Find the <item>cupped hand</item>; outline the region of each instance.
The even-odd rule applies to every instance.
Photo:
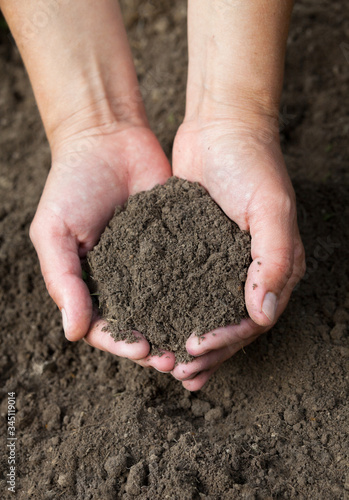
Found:
[[[240,325],[226,327],[207,333],[199,340],[194,334],[189,338],[186,345],[188,352],[197,358],[187,365],[178,364],[172,372],[174,377],[182,381],[185,388],[192,391],[200,389],[223,362],[274,325],[288,303],[293,288],[303,275],[305,270],[303,247],[298,230],[294,192],[285,166],[278,139],[278,133],[268,120],[257,117],[247,123],[238,119],[224,119],[208,121],[185,121],[180,128],[175,140],[173,155],[173,172],[176,176],[200,183],[233,221],[242,229],[250,232],[252,238],[251,247],[252,260],[245,285],[245,300],[249,318],[242,321]]]
[[[150,347],[148,343],[140,333],[134,332],[139,341],[134,343],[114,342],[109,333],[101,331],[106,322],[93,316],[92,303],[88,288],[82,279],[81,260],[94,247],[116,208],[127,200],[128,196],[140,191],[152,188],[155,184],[164,183],[171,174],[170,166],[156,138],[147,126],[121,126],[115,123],[86,131],[67,138],[52,147],[52,166],[34,219],[30,231],[30,236],[38,254],[44,279],[49,293],[61,311],[65,333],[69,340],[74,341],[84,338],[90,345],[117,355],[129,358],[144,366],[152,366],[161,371],[171,370],[174,365],[174,355],[168,352],[166,356],[148,356]]]

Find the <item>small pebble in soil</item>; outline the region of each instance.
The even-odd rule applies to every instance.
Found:
[[[330,333],[332,340],[340,340],[345,336],[347,332],[347,328],[346,324],[338,323],[333,327],[333,328]]]
[[[220,407],[216,407],[209,410],[205,415],[205,421],[211,423],[215,423],[221,420],[222,420],[223,415],[223,411]]]
[[[127,493],[134,496],[141,494],[141,488],[146,477],[146,473],[143,461],[141,461],[130,468],[129,474],[127,479],[127,483],[125,488]]]
[[[205,415],[211,408],[210,404],[209,402],[197,399],[194,399],[192,403],[191,409],[194,416],[196,417],[200,417]]]
[[[302,410],[298,408],[294,408],[290,407],[284,411],[284,419],[286,423],[292,426],[296,424],[302,420],[303,416],[303,412]]]
[[[108,474],[108,476],[114,477],[118,477],[126,470],[127,464],[127,456],[125,448],[123,446],[117,456],[110,456],[106,461],[104,465],[104,468]]]

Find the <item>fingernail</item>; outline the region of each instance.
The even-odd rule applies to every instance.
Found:
[[[68,324],[68,320],[66,312],[64,308],[61,309],[62,316],[62,320],[64,332],[67,333]]]
[[[275,294],[271,292],[267,292],[264,298],[262,309],[263,312],[271,322],[273,322],[275,318],[276,311],[278,303],[278,300]]]
[[[187,343],[189,340],[189,344],[192,343],[194,348],[202,343],[205,339],[206,338],[205,335],[197,335],[194,331],[188,338]]]
[[[171,372],[169,371],[162,371],[158,369],[154,368],[159,372],[165,374],[167,374]]]

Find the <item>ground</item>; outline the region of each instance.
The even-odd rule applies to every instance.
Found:
[[[224,365],[201,392],[189,393],[170,376],[147,370],[81,343],[71,344],[63,338],[60,314],[45,290],[35,253],[27,234],[50,164],[49,151],[30,87],[16,47],[3,26],[0,37],[0,108],[0,282],[1,352],[0,357],[2,442],[5,447],[7,404],[7,392],[17,392],[16,448],[17,494],[18,499],[184,499],[260,499],[283,498],[349,499],[349,422],[348,383],[349,348],[348,337],[349,310],[347,241],[349,206],[348,202],[349,24],[348,2],[304,0],[296,2],[289,41],[281,113],[282,146],[297,194],[300,227],[307,254],[308,271],[277,326]],[[125,18],[150,121],[168,155],[173,137],[183,115],[186,72],[185,1],[135,0],[125,7]],[[1,454],[0,496],[6,499],[7,452]]]

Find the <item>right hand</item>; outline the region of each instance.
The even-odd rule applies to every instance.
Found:
[[[52,166],[30,233],[39,257],[43,275],[50,294],[63,313],[65,332],[69,341],[83,338],[92,345],[115,354],[133,359],[144,366],[152,366],[163,371],[172,370],[174,363],[174,355],[146,358],[150,348],[149,344],[140,334],[138,343],[115,342],[108,333],[100,331],[103,323],[92,318],[92,304],[88,289],[82,279],[80,261],[95,245],[117,206],[124,203],[131,194],[151,188],[158,183],[164,183],[171,174],[170,166],[157,140],[149,129],[119,4],[116,0],[59,2],[59,8],[43,10],[47,20],[39,27],[34,20],[38,13],[38,2],[29,2],[0,0],[0,5],[19,48],[30,79],[52,153]]]
[[[156,138],[146,125],[120,125],[115,123],[84,132],[68,138],[52,147],[52,166],[34,219],[30,229],[30,236],[39,257],[42,273],[49,293],[62,312],[65,334],[68,340],[75,341],[84,338],[90,345],[117,355],[131,359],[143,366],[152,366],[160,371],[169,371],[173,369],[175,360],[173,353],[166,353],[166,356],[149,356],[150,345],[140,333],[134,332],[139,341],[131,344],[121,341],[115,342],[108,332],[103,332],[102,328],[106,323],[93,315],[92,303],[88,288],[82,279],[82,274],[80,261],[96,244],[118,205],[122,205],[130,195],[143,190],[151,189],[155,184],[164,183],[171,174],[171,168]]]
[[[273,326],[286,307],[293,289],[305,272],[304,251],[297,224],[295,196],[283,159],[277,130],[266,116],[248,114],[249,121],[241,112],[228,107],[232,117],[221,120],[188,120],[183,123],[177,134],[173,151],[173,173],[179,177],[198,182],[204,187],[229,218],[251,234],[251,263],[244,288],[246,306],[249,316],[238,325],[232,325],[206,333],[200,341],[196,335],[191,335],[186,344],[187,351],[197,359],[186,365],[178,364],[172,373],[175,378],[181,381],[186,389],[195,391],[201,388],[222,363]],[[253,106],[246,104],[247,109]]]

